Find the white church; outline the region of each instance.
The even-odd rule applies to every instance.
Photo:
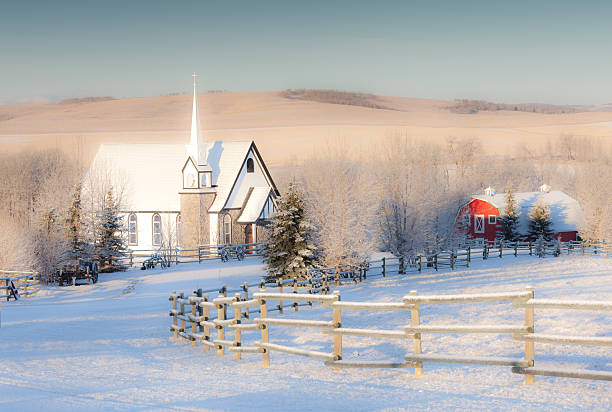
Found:
[[[101,144],[92,164],[92,168],[103,167],[111,169],[114,176],[120,176],[127,196],[123,203],[123,217],[126,224],[128,247],[133,250],[154,250],[163,247],[179,247],[183,249],[193,249],[201,245],[240,244],[262,241],[264,225],[275,210],[276,200],[280,195],[254,141],[225,142],[221,141],[204,141],[201,137],[195,75],[190,139],[189,144],[143,144],[131,143]]]

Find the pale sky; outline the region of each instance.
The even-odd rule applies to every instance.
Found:
[[[512,103],[598,104],[612,102],[612,2],[608,1],[372,1],[232,1],[170,1],[102,0],[56,1],[2,0],[0,7],[0,102],[9,103],[104,95],[119,97],[154,96],[190,90],[192,71],[199,73],[199,91],[218,89],[234,91],[279,90],[290,88],[321,88],[371,92],[376,94],[445,99],[473,98]]]

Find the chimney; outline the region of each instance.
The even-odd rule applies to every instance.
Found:
[[[495,194],[495,190],[491,187],[490,186],[485,189],[485,194],[490,197],[493,197]]]
[[[539,191],[545,193],[549,193],[551,189],[550,185],[544,184],[539,187]]]

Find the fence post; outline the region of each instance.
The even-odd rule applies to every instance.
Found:
[[[386,275],[386,260],[384,256],[382,259],[382,276],[385,277]]]
[[[198,261],[199,265],[201,262],[201,249],[198,245],[197,249]]]
[[[435,270],[438,271],[438,256],[437,252],[434,256],[434,260]]]
[[[278,287],[278,293],[283,293],[283,286],[282,279],[280,279],[277,281]],[[279,300],[278,309],[279,309],[279,313],[282,314],[283,312],[283,301],[281,300]]]
[[[503,250],[503,241],[500,241],[499,252],[499,257],[502,258]]]
[[[413,307],[411,310],[411,327],[418,327],[420,323],[419,314],[419,303],[413,303]],[[415,354],[421,354],[421,333],[414,333],[413,341]],[[416,362],[415,367],[415,377],[421,377],[423,372],[422,362]],[[417,290],[413,290],[409,292],[411,296],[417,296]]]
[[[342,359],[342,334],[336,333],[333,340],[333,354],[335,359],[340,360]],[[334,328],[341,328],[341,309],[338,307],[333,307],[332,312],[333,310],[333,318]],[[333,295],[337,296],[337,301],[340,301],[341,297],[340,296],[340,292],[336,290],[333,293]],[[335,370],[339,370],[338,365],[333,368]]]
[[[181,341],[184,342],[185,340],[184,336],[185,334],[186,328],[184,304],[184,294],[182,291],[179,296],[181,301],[180,302],[180,314],[182,318],[181,321],[181,329],[183,333]]]
[[[197,325],[200,323],[195,321],[197,309],[198,303],[197,305],[198,300],[194,300],[193,302],[192,300],[192,309],[191,313],[192,317],[191,322],[192,328],[191,332],[192,332],[191,338],[192,342],[192,346],[196,346],[196,340],[194,335],[197,333]],[[193,292],[192,297],[197,297],[197,296],[196,292]]]
[[[418,258],[418,270],[420,274],[422,271],[422,255],[419,255]]]
[[[259,327],[261,331],[261,343],[266,345],[269,341],[269,333],[267,324],[261,323]],[[269,352],[267,348],[263,348],[262,357],[262,367],[270,367],[270,361]],[[260,299],[260,315],[262,319],[266,318],[268,317],[267,312],[267,304],[264,299]],[[265,292],[265,288],[260,286],[260,291],[261,293]]]
[[[217,306],[218,314],[217,319],[221,321],[225,320],[225,304],[217,304]],[[220,341],[225,339],[225,330],[223,325],[220,324],[216,326],[217,332],[217,337]],[[220,356],[224,354],[224,346],[222,345],[218,345],[217,348],[217,354]]]
[[[178,332],[177,328],[178,326],[177,307],[177,298],[176,291],[174,291],[173,294],[172,302],[173,318],[173,326],[174,326],[173,330],[174,338],[178,338]]]
[[[205,339],[208,342],[212,341],[211,340],[210,328],[207,323],[207,325],[203,327]],[[204,308],[204,321],[209,322],[210,320],[210,309],[207,304]],[[205,302],[209,303],[209,299],[208,295],[204,295],[202,301]],[[209,345],[205,345],[204,348],[207,352],[210,348]]]
[[[400,261],[399,274],[405,274],[405,263],[404,258],[402,255],[399,259]]]
[[[339,286],[341,284],[340,281],[340,273],[339,266],[337,265],[333,268],[334,272],[334,282],[336,286]]]
[[[199,303],[202,299],[198,299],[197,310],[198,318],[202,320],[203,314],[203,310]],[[200,298],[202,298],[202,290],[200,287],[196,292],[196,296]],[[197,327],[198,332],[202,333],[203,332],[203,328],[199,322],[198,323],[198,329]],[[209,319],[205,319],[206,321]]]
[[[295,276],[293,279],[293,293],[296,294],[298,293],[298,286],[297,279]],[[294,301],[294,308],[295,312],[298,312],[298,302],[296,301]]]
[[[531,240],[529,242],[529,255],[532,256],[533,252],[533,244]]]
[[[235,330],[235,338],[234,342],[236,347],[239,348],[241,347],[241,331],[239,327],[238,326]],[[236,306],[235,310],[235,314],[236,326],[240,325],[241,323],[241,308]],[[240,361],[241,357],[241,353],[239,350],[235,352],[235,359]],[[238,303],[240,300],[240,294],[238,293],[234,295]]]
[[[469,264],[471,261],[471,246],[468,246],[467,251],[467,258],[468,266],[469,268]]]
[[[455,264],[455,254],[452,250],[450,253],[450,261],[451,269],[454,270]]]
[[[525,326],[531,328],[529,333],[534,333],[534,307],[527,306],[525,310]],[[530,365],[533,366],[534,362],[534,342],[525,341],[525,359],[530,362]],[[526,374],[525,377],[525,384],[534,384],[534,375]],[[534,298],[534,287],[526,287],[526,290],[532,294],[527,300]]]

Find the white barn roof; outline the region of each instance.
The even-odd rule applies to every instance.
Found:
[[[577,231],[584,227],[585,221],[584,214],[580,205],[577,201],[561,191],[552,191],[548,192],[529,192],[515,193],[515,199],[520,209],[521,213],[519,221],[519,233],[528,233],[529,221],[528,215],[531,209],[537,202],[541,202],[548,206],[551,211],[551,217],[553,224],[552,228],[554,232],[566,232]],[[472,198],[488,202],[499,210],[501,215],[504,213],[506,193],[500,193],[493,196],[477,195]]]

